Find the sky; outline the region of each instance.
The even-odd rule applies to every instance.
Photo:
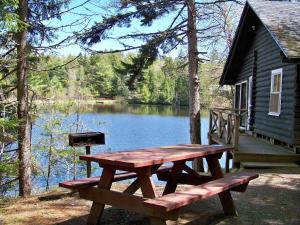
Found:
[[[95,22],[100,22],[103,16],[108,16],[112,13],[107,6],[108,4],[112,4],[113,1],[105,0],[100,1],[94,0],[90,0],[92,1],[84,5],[62,15],[61,20],[54,20],[47,23],[52,26],[62,26],[70,24],[74,24],[73,26],[69,26],[64,28],[57,33],[58,38],[56,42],[61,40],[72,34],[72,32],[77,32],[82,31],[83,28],[91,27]],[[154,22],[151,27],[141,27],[138,22],[139,21],[134,21],[130,28],[123,28],[117,27],[113,29],[110,33],[114,37],[139,31],[143,32],[152,32],[160,30],[165,28],[171,23],[172,15],[162,17],[159,21]],[[97,50],[109,50],[122,49],[122,45],[120,45],[118,41],[112,40],[105,40],[100,43],[93,46],[92,49]],[[57,54],[66,56],[69,55],[77,55],[80,53],[85,53],[84,49],[81,49],[79,45],[75,44],[70,45],[59,49],[57,49]],[[73,0],[68,8],[72,8],[81,4],[85,2],[85,0]],[[125,44],[138,45],[140,42],[136,40],[131,40]],[[86,17],[85,14],[94,15]],[[173,54],[177,54],[175,51]]]
[[[94,22],[101,22],[104,17],[108,17],[114,13],[114,9],[110,6],[120,0],[91,0],[82,6],[67,12],[68,13],[63,14],[61,20],[55,20],[49,21],[49,25],[56,27],[65,26],[63,29],[57,32],[57,42],[69,36],[74,32],[82,32],[84,28],[86,29],[90,27],[96,23]],[[170,14],[168,14],[157,20],[149,27],[142,27],[137,20],[133,22],[131,27],[127,28],[121,27],[116,27],[110,31],[110,36],[117,37],[126,34],[137,32],[153,32],[163,30],[170,25],[174,17],[175,12]],[[122,49],[122,45],[118,41],[114,40],[104,40],[90,48],[97,51]],[[73,55],[77,55],[80,53],[84,54],[87,52],[77,44],[73,43],[65,47],[56,50],[57,54],[64,56]],[[181,51],[185,52],[186,48],[187,47],[183,46],[172,51],[168,55],[174,58],[178,56]],[[86,0],[72,0],[68,8],[70,9],[83,4]],[[141,41],[135,40],[130,40],[125,44],[133,45],[137,45],[141,44]],[[201,48],[203,43],[199,43],[199,51],[208,51],[210,50]],[[73,26],[67,26],[65,25],[74,24]]]

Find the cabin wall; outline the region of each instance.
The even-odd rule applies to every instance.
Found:
[[[297,72],[296,65],[292,64],[282,63],[281,50],[262,23],[259,23],[256,27],[255,34],[247,49],[245,56],[241,60],[241,66],[235,83],[238,83],[248,79],[253,73],[254,50],[257,52],[257,72],[254,86],[253,95],[255,100],[254,107],[254,117],[253,132],[264,135],[281,141],[290,144],[294,144],[294,108],[295,103],[294,99],[295,93],[295,81]],[[283,68],[281,112],[280,116],[274,116],[268,115],[271,83],[271,71],[279,68]],[[299,119],[299,127],[300,125],[300,117]]]
[[[294,144],[296,145],[300,145],[300,64],[298,64],[297,69],[297,73],[298,75],[296,76],[295,89],[296,89],[295,93],[295,109],[294,126]]]

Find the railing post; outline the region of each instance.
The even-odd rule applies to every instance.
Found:
[[[89,161],[86,162],[87,172],[87,176],[88,178],[91,177],[91,162]],[[86,146],[86,155],[90,155],[91,154],[91,150],[90,146]]]
[[[209,124],[208,139],[208,144],[211,145],[212,143],[212,137],[211,136],[213,132],[212,131],[212,125],[213,115],[212,110],[209,110],[210,114],[209,119]]]
[[[222,136],[222,113],[220,112],[218,112],[218,128],[217,126],[218,137],[221,138]]]
[[[210,113],[209,120],[209,133],[213,132],[212,131],[212,118],[213,114],[212,116],[212,110],[209,110],[209,115]]]
[[[235,149],[236,152],[238,149],[239,140],[239,136],[240,120],[240,115],[235,115],[234,118],[234,138],[233,145]]]
[[[238,151],[239,137],[240,118],[242,116],[239,114],[234,116],[234,133],[233,146],[235,150],[233,151]],[[235,159],[235,157],[233,157],[233,167],[239,169],[240,167],[240,162],[237,162]]]
[[[232,116],[233,115],[229,114],[227,116],[227,127],[225,136],[226,144],[230,144],[232,137],[232,133],[231,135],[232,129],[231,130],[232,122]]]

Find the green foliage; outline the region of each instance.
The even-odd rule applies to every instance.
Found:
[[[7,155],[4,155],[1,160],[7,163],[0,163],[0,172],[1,176],[12,177],[16,176],[17,173],[18,175],[18,164],[16,163],[8,163],[11,162],[11,158]]]
[[[19,20],[19,18],[17,14],[16,15],[16,10],[18,6],[18,0],[2,0],[0,3],[0,35],[3,35],[11,32],[15,33],[26,27],[26,24]]]
[[[13,117],[14,118],[7,118],[1,117],[0,120],[0,126],[1,128],[5,128],[7,130],[13,130],[17,128],[18,122],[17,118]]]
[[[35,61],[35,65],[29,72],[29,81],[30,85],[35,92],[39,95],[45,97],[49,97],[63,95],[65,94],[65,89],[67,86],[67,82],[68,78],[66,69],[64,67],[60,67],[61,63],[62,65],[66,59],[62,59],[58,57],[53,56],[49,57],[41,57],[39,60]],[[50,69],[54,67],[56,69]]]
[[[126,100],[131,103],[154,104],[183,105],[188,105],[188,72],[182,60],[166,57],[155,60],[153,64],[143,69],[143,79],[135,84],[135,90],[129,90],[127,86],[128,78],[128,74],[125,69],[124,63],[130,64],[137,54],[123,55],[119,53],[113,54],[96,54],[80,57],[67,66],[61,67],[62,64],[68,62],[74,58],[72,56],[64,57],[48,56],[42,57],[36,62],[35,69],[30,71],[29,78],[31,88],[37,95],[39,99],[56,99],[60,100],[65,99],[73,100],[80,99],[89,99],[94,97],[107,98],[121,98]],[[200,64],[200,71],[202,75],[201,88],[202,105],[208,107],[220,93],[218,83],[218,78],[221,73],[222,64],[220,59],[213,57],[211,61]],[[43,70],[47,68],[57,68],[53,70]]]
[[[33,145],[33,149],[36,175],[44,177],[46,184],[46,190],[49,190],[50,186],[53,182],[52,181],[55,176],[61,176],[65,177],[67,173],[67,176],[66,180],[76,176],[75,171],[77,171],[77,165],[83,162],[78,161],[78,156],[84,154],[81,148],[71,148],[68,143],[68,134],[71,133],[85,131],[84,127],[77,118],[74,123],[71,121],[66,121],[67,116],[69,111],[68,110],[72,104],[68,104],[68,107],[58,104],[53,104],[50,110],[49,108],[43,112],[41,109],[40,113],[44,113],[47,115],[42,117],[46,119],[35,125],[42,127],[39,139]],[[76,130],[73,129],[77,126]]]

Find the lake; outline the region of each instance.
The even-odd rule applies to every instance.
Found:
[[[40,167],[46,167],[48,160],[47,154],[41,154],[41,142],[47,143],[42,147],[47,149],[48,137],[45,133],[45,123],[52,116],[61,118],[62,126],[66,133],[73,133],[79,118],[81,129],[78,131],[100,131],[105,133],[106,141],[106,145],[102,146],[92,146],[92,153],[96,153],[108,151],[133,150],[139,148],[161,146],[165,145],[186,144],[190,143],[189,136],[189,128],[188,107],[175,108],[171,106],[133,105],[100,105],[82,106],[79,114],[71,113],[64,115],[58,112],[53,114],[46,111],[39,116],[34,123],[33,130],[32,141],[36,158]],[[68,161],[61,161],[57,158],[56,162],[58,166],[51,173],[50,184],[55,186],[59,182],[68,179],[72,179],[72,175],[70,169],[72,165],[68,165],[67,173],[65,166]],[[207,145],[208,119],[208,113],[203,111],[201,120],[202,124],[202,143]],[[35,188],[41,188],[45,187],[45,175],[46,171],[36,175],[34,181]],[[79,177],[85,176],[85,164],[78,164],[78,171]],[[99,175],[100,172],[97,165],[94,165],[93,175]],[[57,148],[63,148],[68,143],[65,139],[63,144],[59,142]],[[224,159],[220,162],[224,167]]]

